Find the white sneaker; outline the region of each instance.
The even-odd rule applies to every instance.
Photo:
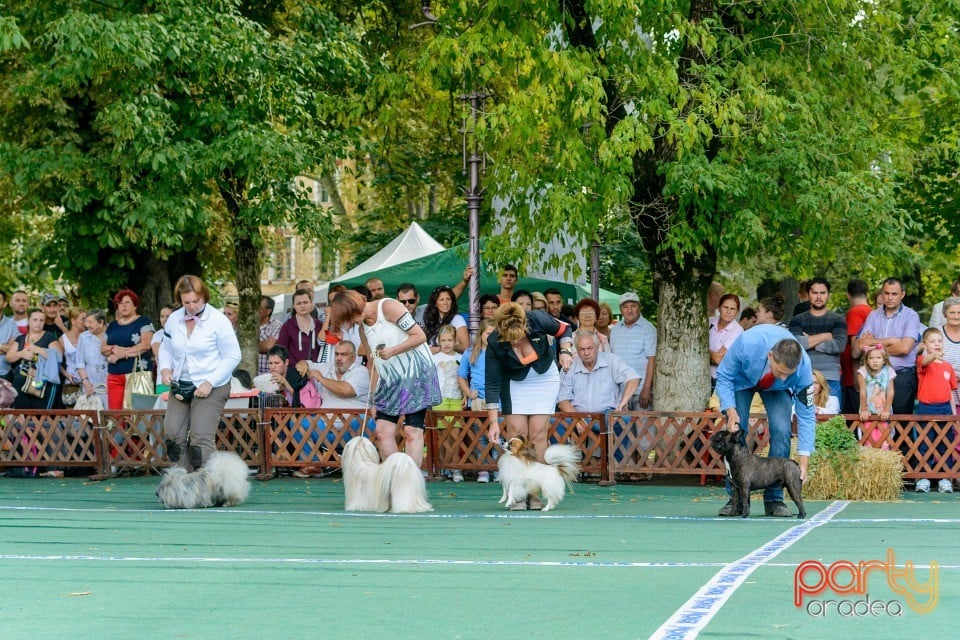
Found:
[[[952,493],[953,491],[952,481],[949,479],[941,479],[938,484],[938,491],[941,493]]]
[[[499,471],[495,471],[493,477],[493,482],[495,483],[499,483],[500,481],[499,475]]]
[[[927,493],[930,491],[930,481],[927,479],[920,479],[916,481],[915,490],[916,492]]]
[[[485,471],[478,472],[477,481],[479,483],[490,483],[490,476],[489,472]]]
[[[461,470],[457,469],[452,471],[451,478],[455,483],[463,482],[464,478]]]

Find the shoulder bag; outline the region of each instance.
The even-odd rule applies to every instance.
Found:
[[[133,408],[133,400],[133,394],[154,396],[154,382],[152,372],[141,368],[143,364],[141,358],[137,356],[133,370],[126,377],[124,392],[123,405],[124,410]]]

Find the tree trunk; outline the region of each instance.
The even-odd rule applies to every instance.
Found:
[[[657,322],[658,342],[654,385],[654,409],[660,411],[703,411],[707,406],[710,395],[710,383],[708,337],[708,324],[705,294],[715,270],[703,263],[699,269],[680,269],[668,255],[656,258],[653,264],[655,289],[658,293],[658,315]]]
[[[261,267],[260,249],[251,239],[251,233],[258,233],[257,229],[246,229],[241,233],[242,222],[236,219],[234,228],[235,270],[235,280],[239,298],[238,323],[237,332],[242,354],[240,367],[250,373],[252,377],[257,375],[259,348],[259,312],[261,297],[260,279]]]
[[[148,251],[142,251],[136,259],[138,268],[130,274],[128,286],[134,290],[140,298],[139,313],[152,319],[159,330],[159,309],[164,305],[173,303],[173,285],[181,275],[190,274],[202,277],[203,271],[194,253],[176,253],[165,260],[161,260]]]
[[[259,243],[256,241],[259,235],[259,228],[251,226],[240,214],[240,199],[246,191],[242,180],[236,180],[228,170],[220,186],[220,193],[233,220],[233,235],[235,258],[235,282],[239,298],[237,333],[242,355],[239,368],[246,370],[252,377],[257,375],[259,348],[259,311],[262,293],[260,286],[261,261]]]

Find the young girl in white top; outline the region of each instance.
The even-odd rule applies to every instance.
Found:
[[[889,418],[894,396],[894,387],[893,382],[896,374],[890,363],[888,354],[880,343],[866,348],[862,357],[862,366],[857,371],[860,394],[860,418],[866,428],[870,433],[870,442],[875,444],[883,440],[882,450],[890,450],[890,445],[884,438],[882,430],[872,422],[866,422],[871,415],[879,416],[885,428]]]
[[[814,377],[813,390],[815,410],[817,415],[834,415],[840,413],[840,409],[839,400],[834,396],[830,395],[830,389],[822,373],[818,370],[813,370],[813,379]]]
[[[433,407],[434,411],[461,411],[464,407],[464,397],[458,383],[458,376],[461,355],[456,352],[457,331],[452,325],[443,325],[438,329],[437,340],[440,350],[432,355],[435,364],[442,397],[441,403]],[[462,470],[455,469],[451,472],[443,470],[444,476],[449,473],[454,482],[463,482]],[[441,418],[437,422],[438,428],[445,428],[448,421]]]

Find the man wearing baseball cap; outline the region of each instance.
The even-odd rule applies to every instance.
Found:
[[[635,292],[627,292],[620,296],[619,303],[622,321],[610,327],[610,339],[611,351],[620,356],[628,366],[641,375],[641,380],[637,392],[631,399],[627,408],[632,411],[652,408],[652,387],[657,341],[657,328],[641,316],[639,298]]]
[[[44,331],[48,331],[54,333],[58,339],[65,331],[65,321],[60,317],[59,300],[58,296],[51,294],[44,294],[41,299],[41,306],[44,313]]]

